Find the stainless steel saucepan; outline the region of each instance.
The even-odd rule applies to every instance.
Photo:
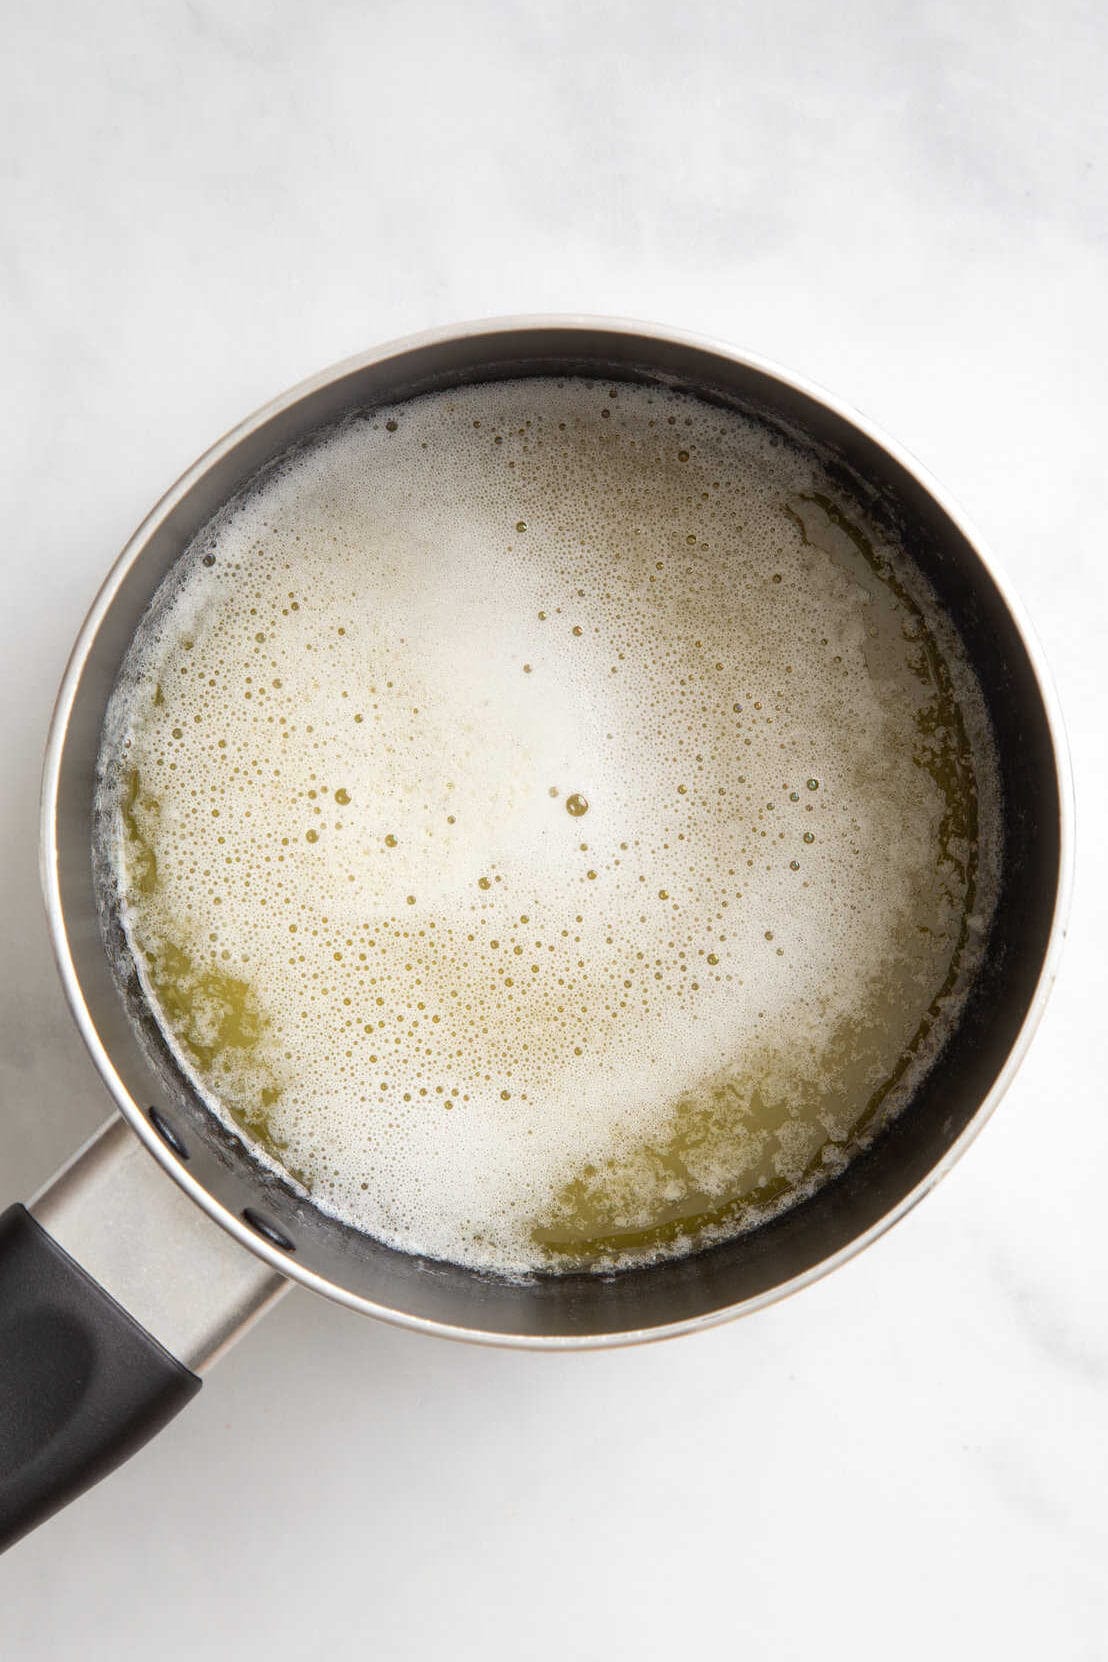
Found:
[[[1037,644],[1009,587],[955,508],[915,462],[863,419],[809,384],[743,353],[673,331],[600,319],[540,318],[484,323],[421,335],[336,366],[275,401],[216,444],[163,498],[116,561],[80,633],[60,691],[45,758],[41,861],[49,926],[70,1009],[120,1112],[34,1201],[0,1214],[0,1546],[10,1542],[125,1458],[184,1405],[219,1352],[294,1280],[366,1314],[442,1336],[547,1349],[616,1345],[690,1332],[793,1293],[867,1245],[912,1207],[953,1164],[991,1113],[1026,1050],[1056,969],[1067,899],[1072,839],[1070,784],[1059,715]],[[166,572],[206,520],[276,457],[350,411],[466,383],[557,373],[680,387],[723,406],[752,412],[820,450],[848,493],[896,529],[954,620],[983,687],[998,741],[1003,791],[1004,857],[1001,889],[987,954],[956,1031],[902,1115],[841,1175],[813,1197],[750,1234],[685,1259],[607,1276],[538,1276],[522,1284],[403,1254],[336,1222],[254,1162],[245,1146],[212,1118],[173,1063],[134,987],[118,985],[102,935],[92,862],[94,773],[105,707],[135,628]]]

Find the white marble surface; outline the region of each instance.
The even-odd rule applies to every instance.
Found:
[[[55,986],[36,883],[36,776],[50,704],[71,639],[106,565],[152,500],[215,435],[277,390],[345,353],[427,324],[513,310],[582,310],[652,317],[727,337],[808,373],[853,401],[918,453],[960,499],[1007,562],[1039,624],[1069,718],[1083,831],[1071,939],[1057,993],[1029,1059],[991,1126],[940,1190],[875,1249],[795,1301],[700,1338],[619,1354],[548,1357],[461,1348],[373,1325],[297,1291],[211,1378],[199,1401],[157,1444],[0,1562],[0,1653],[6,1660],[379,1657],[659,1659],[713,1652],[784,1662],[816,1654],[865,1659],[998,1656],[1088,1662],[1108,1656],[1108,1258],[1106,1044],[1108,590],[1102,528],[1108,334],[1108,26],[1093,0],[757,0],[707,4],[298,4],[40,0],[6,7],[0,89],[0,463],[4,511],[0,859],[0,1202],[32,1190],[107,1107]]]

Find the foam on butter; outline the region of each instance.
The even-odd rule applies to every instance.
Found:
[[[510,1274],[560,1264],[612,1265],[687,1250],[775,1211],[833,1171],[899,1106],[946,1037],[980,952],[996,882],[995,774],[979,691],[916,573],[833,490],[818,463],[757,425],[675,393],[620,384],[541,380],[476,386],[353,418],[285,461],[213,522],[179,561],[138,634],[108,718],[102,763],[121,915],[148,999],[181,1064],[210,1104],[329,1212],[402,1248]]]

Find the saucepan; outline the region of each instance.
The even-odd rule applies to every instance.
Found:
[[[857,414],[807,382],[747,354],[668,329],[582,318],[536,318],[476,324],[424,334],[338,365],[277,399],[222,439],[177,482],[140,527],[109,573],[77,640],[59,695],[44,762],[41,857],[48,923],[70,1011],[120,1112],[27,1207],[15,1204],[0,1216],[0,1546],[10,1542],[126,1458],[186,1404],[221,1351],[293,1281],[369,1315],[443,1337],[544,1349],[620,1345],[692,1332],[791,1294],[858,1252],[907,1212],[957,1160],[994,1108],[1028,1046],[1055,971],[1064,925],[1072,845],[1070,786],[1060,718],[1040,652],[1014,594],[961,515],[916,462]],[[608,1275],[562,1274],[513,1281],[398,1252],[338,1222],[253,1160],[247,1147],[211,1116],[167,1051],[134,985],[119,985],[103,934],[92,858],[95,766],[105,709],[132,634],[167,570],[211,516],[275,458],[349,412],[464,383],[557,374],[675,386],[769,422],[820,451],[844,487],[895,530],[949,612],[979,677],[997,737],[1003,806],[1003,875],[986,955],[954,1033],[900,1116],[831,1183],[759,1229],[689,1257]]]

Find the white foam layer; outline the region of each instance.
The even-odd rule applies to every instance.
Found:
[[[674,394],[572,381],[500,384],[435,396],[351,422],[285,466],[196,542],[140,635],[114,716],[124,803],[118,848],[127,927],[151,997],[185,1065],[219,1110],[233,1113],[338,1216],[406,1249],[514,1273],[547,1261],[532,1233],[577,1174],[667,1142],[675,1105],[758,1055],[784,1056],[818,1085],[830,1034],[866,1020],[894,961],[900,994],[887,1015],[889,1072],[938,993],[951,999],[967,901],[965,838],[950,854],[947,795],[919,759],[920,714],[935,691],[921,671],[902,565],[882,582],[837,522],[816,465],[748,423]],[[842,1143],[878,1080],[864,1080],[831,1125],[818,1088],[775,1136],[773,1169],[804,1175],[822,1142]],[[705,1194],[733,1180],[730,1157],[713,1148],[694,1177]]]

